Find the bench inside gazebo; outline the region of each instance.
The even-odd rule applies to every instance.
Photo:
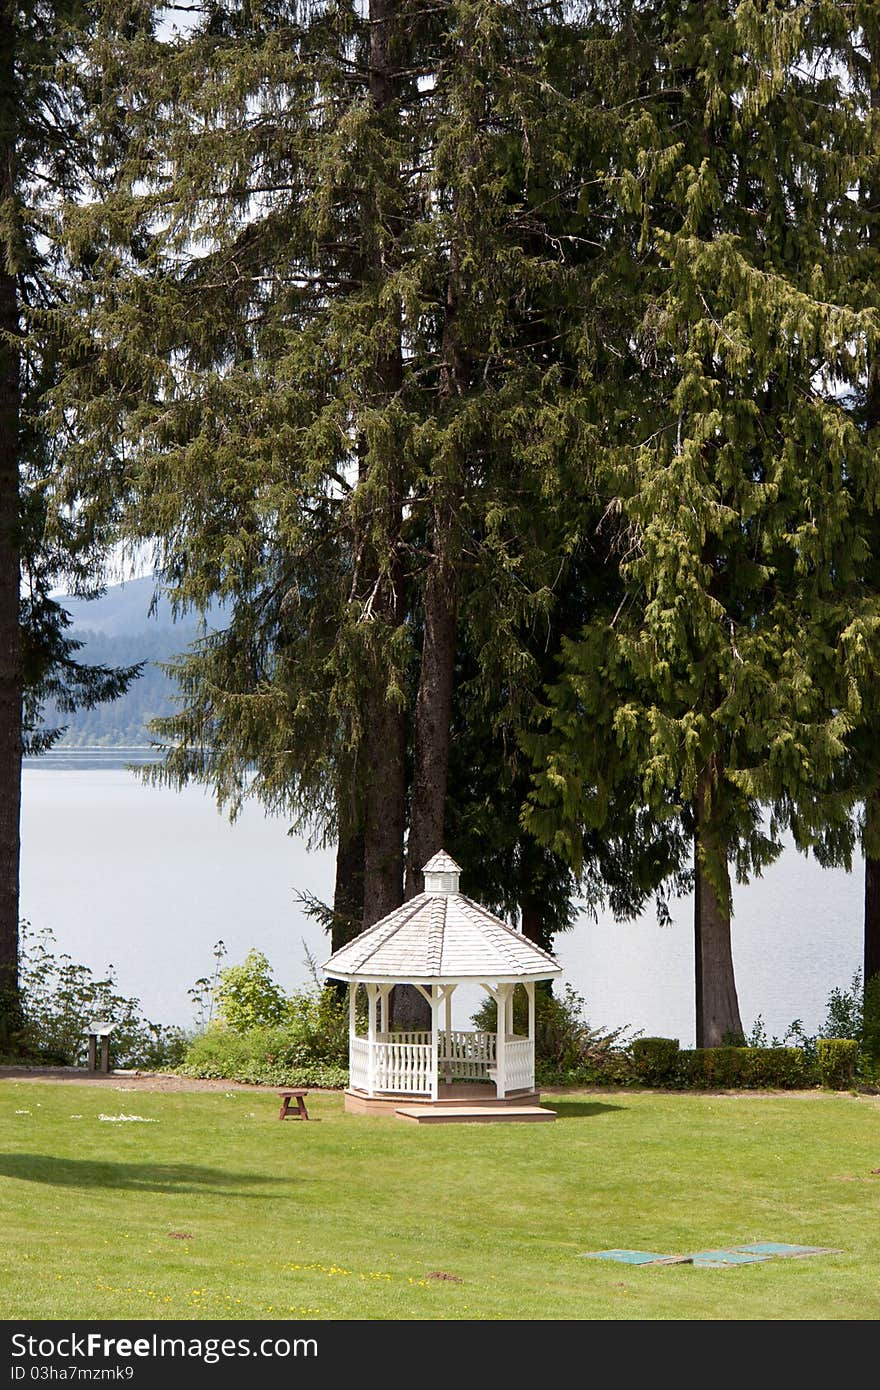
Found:
[[[549,954],[459,891],[459,867],[442,850],[424,867],[425,890],[340,949],[323,966],[327,976],[348,982],[350,1073],[345,1108],[356,1113],[394,1109],[405,1118],[424,1119],[419,1106],[445,1107],[474,1111],[453,1118],[501,1118],[499,1107],[506,1111],[505,1118],[553,1119],[553,1112],[538,1108],[535,1087],[535,985],[560,973],[560,968]],[[452,1028],[452,1007],[454,991],[462,984],[478,984],[496,1001],[499,1024],[494,1032]],[[392,989],[408,983],[420,992],[430,1007],[431,1028],[419,1031],[393,1031],[390,1017]],[[514,1031],[514,993],[521,985],[527,1000],[525,1036]],[[366,1033],[358,1031],[357,989],[363,986],[367,1003]]]

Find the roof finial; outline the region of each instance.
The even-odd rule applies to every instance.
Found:
[[[445,851],[439,850],[424,866],[424,893],[433,895],[454,894],[459,893],[460,868]]]

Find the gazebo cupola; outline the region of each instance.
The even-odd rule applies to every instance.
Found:
[[[424,866],[425,891],[399,907],[334,953],[322,968],[327,976],[349,983],[350,1093],[361,1096],[438,1099],[441,1080],[447,1088],[455,1081],[492,1081],[499,1100],[534,1091],[535,984],[562,973],[554,958],[459,890],[460,867],[442,850]],[[496,1032],[453,1030],[452,997],[459,984],[478,984],[497,1002]],[[431,1008],[431,1030],[395,1032],[390,1027],[390,994],[397,984],[411,984],[423,995]],[[523,985],[528,1001],[528,1024],[525,1036],[514,1033],[513,1000],[517,985]],[[367,998],[367,1035],[357,1032],[356,991],[363,984]]]
[[[459,894],[460,868],[446,852],[441,850],[428,861],[423,870],[425,895]]]

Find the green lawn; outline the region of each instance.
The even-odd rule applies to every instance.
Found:
[[[251,1318],[877,1318],[880,1314],[880,1174],[880,1100],[849,1095],[713,1096],[638,1093],[568,1094],[555,1100],[560,1118],[555,1125],[415,1127],[390,1118],[345,1117],[340,1096],[311,1094],[308,1104],[317,1124],[278,1123],[276,1097],[266,1093],[152,1093],[7,1081],[0,1084],[0,1303],[4,1317]],[[755,1239],[840,1247],[842,1254],[723,1270],[660,1267],[637,1269],[577,1259],[580,1251],[622,1246],[678,1253]],[[99,1113],[147,1116],[152,1124],[100,1122]],[[428,1279],[432,1270],[455,1275],[459,1281]]]

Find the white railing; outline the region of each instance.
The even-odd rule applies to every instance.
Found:
[[[421,1095],[432,1095],[434,1057],[430,1032],[418,1030],[380,1035],[374,1044],[364,1037],[350,1038],[350,1087],[370,1094],[379,1093]],[[497,1042],[495,1032],[442,1031],[438,1034],[437,1057],[438,1076],[442,1079],[486,1080],[497,1065]],[[530,1040],[507,1036],[505,1052],[505,1091],[534,1088],[534,1047]]]
[[[456,1078],[469,1080],[486,1078],[489,1067],[494,1065],[496,1057],[496,1034],[485,1032],[452,1031],[439,1033],[439,1068],[444,1077],[450,1079]]]
[[[505,1088],[507,1092],[524,1089],[534,1089],[534,1050],[533,1043],[530,1039],[512,1038],[507,1036],[505,1047]]]
[[[433,1052],[430,1043],[396,1042],[378,1042],[373,1045],[373,1089],[382,1092],[432,1095]]]
[[[368,1040],[364,1038],[350,1036],[349,1043],[349,1083],[352,1088],[368,1092],[370,1088],[369,1066],[371,1046]]]
[[[432,1035],[430,1030],[415,1030],[411,1031],[395,1030],[391,1032],[385,1032],[377,1034],[377,1040],[384,1043],[430,1045]]]

